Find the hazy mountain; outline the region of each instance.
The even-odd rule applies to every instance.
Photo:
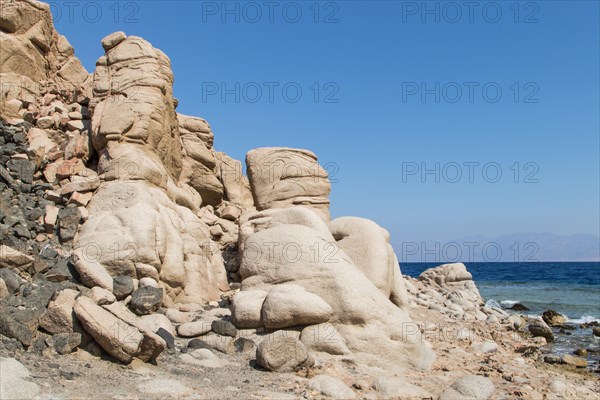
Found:
[[[501,261],[505,262],[528,261],[600,261],[600,237],[589,234],[559,235],[548,233],[516,233],[495,237],[478,235],[445,242],[405,242],[395,249],[400,262],[486,262]]]

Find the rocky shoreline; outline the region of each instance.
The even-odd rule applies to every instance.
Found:
[[[0,398],[254,398],[258,399],[385,398],[487,399],[492,398],[596,398],[600,385],[582,357],[568,355],[556,358],[542,352],[554,334],[543,320],[528,319],[485,304],[464,264],[448,264],[426,270],[416,279],[402,275],[387,231],[372,221],[355,217],[331,218],[329,211],[330,182],[316,155],[307,149],[262,148],[249,151],[246,157],[247,177],[242,174],[242,163],[215,149],[212,129],[206,120],[177,113],[178,100],[173,97],[173,75],[169,58],[142,38],[115,32],[102,39],[103,52],[92,75],[85,71],[66,38],[56,33],[48,5],[32,0],[2,0],[4,12],[0,17],[1,70],[0,119]],[[554,325],[561,316],[549,315]]]

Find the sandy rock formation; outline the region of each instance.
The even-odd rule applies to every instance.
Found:
[[[337,244],[352,260],[357,267],[395,304],[399,307],[404,308],[408,306],[408,296],[397,258],[392,247],[389,243],[390,237],[389,233],[374,222],[363,218],[351,217],[341,217],[330,222],[328,226]]]
[[[178,183],[182,171],[192,157],[189,153],[212,141],[194,130],[200,120],[188,117],[183,124],[192,137],[183,140],[188,152],[182,160],[182,145],[172,92],[173,77],[169,59],[143,39],[118,32],[102,40],[107,54],[99,59],[94,77],[94,99],[92,103],[92,136],[94,147],[99,154],[98,172],[102,183],[88,205],[89,219],[81,228],[75,250],[75,264],[85,284],[113,290],[113,276],[128,276],[134,279],[153,278],[166,290],[165,302],[198,303],[219,299],[221,291],[228,289],[226,273],[218,246],[212,241],[210,227],[195,215],[203,201],[200,194],[185,183]]]
[[[89,75],[74,55],[74,51],[65,37],[58,34],[54,29],[49,4],[30,0],[3,0],[0,6],[0,75],[0,112],[4,117],[23,119],[27,111],[21,111],[18,103],[10,100],[24,101],[32,104],[30,112],[34,110],[38,99],[45,91],[51,88],[72,94],[75,98],[89,96]]]
[[[243,233],[239,236],[246,241],[239,246],[243,249],[240,269],[243,290],[268,290],[282,283],[292,283],[319,297],[327,303],[333,311],[330,321],[345,340],[348,348],[365,362],[380,365],[387,363],[394,365],[427,369],[436,358],[430,348],[422,341],[419,330],[406,313],[390,301],[388,296],[373,284],[358,267],[353,264],[353,260],[336,245],[331,233],[320,230],[315,218],[294,218],[295,224],[285,224],[289,217],[306,216],[307,208],[295,213],[293,209],[286,208],[279,210],[270,210],[262,217],[251,219],[241,228],[241,232],[254,232],[259,226],[255,221],[264,217],[263,229],[247,235]],[[308,226],[299,224],[304,220],[308,221]]]
[[[224,194],[224,187],[215,172],[217,161],[211,150],[214,140],[214,135],[207,121],[201,118],[191,117],[180,114],[177,114],[178,121],[184,155],[183,168],[180,179],[181,182],[189,184],[192,187],[201,195],[203,204],[217,206],[223,200]]]
[[[256,208],[260,210],[289,207],[293,205],[303,205],[311,208],[326,221],[330,220],[329,207],[329,201],[330,185],[327,172],[318,164],[316,155],[308,150],[285,148],[258,148],[247,153],[246,160],[248,175]]]

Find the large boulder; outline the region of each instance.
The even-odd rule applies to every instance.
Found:
[[[438,291],[447,296],[455,302],[459,301],[464,304],[484,305],[484,301],[479,292],[470,272],[468,272],[464,264],[460,263],[452,263],[448,264],[444,264],[434,268],[430,268],[421,273],[418,279],[426,283],[434,286]]]
[[[330,217],[329,210],[329,201],[330,185],[327,172],[318,164],[316,155],[308,150],[285,148],[258,148],[248,152],[246,158],[247,170],[255,206],[259,210],[274,208],[283,208],[295,205],[303,205],[311,208],[324,220],[329,221]]]
[[[100,286],[110,291],[114,290],[113,277],[128,276],[134,279],[153,278],[165,289],[166,296],[172,301],[185,303],[190,302],[202,303],[208,301],[219,300],[221,291],[228,289],[226,273],[220,254],[211,240],[208,227],[187,208],[176,205],[164,191],[143,181],[115,182],[104,183],[95,194],[88,206],[90,218],[81,226],[74,250],[76,268],[84,284],[91,287]]]
[[[433,352],[422,338],[418,327],[403,310],[399,308],[354,265],[352,259],[335,244],[331,235],[309,227],[297,224],[282,224],[258,231],[248,236],[243,247],[240,269],[243,290],[269,290],[274,286],[284,282],[301,286],[308,292],[318,296],[331,306],[333,313],[330,320],[345,340],[348,348],[367,363],[378,365],[388,364],[427,369],[435,358]]]
[[[74,312],[86,331],[90,334],[103,349],[118,360],[125,363],[129,363],[136,357],[143,361],[152,361],[165,349],[166,343],[162,338],[147,329],[147,326],[132,313],[121,302],[115,302],[109,305],[99,306],[92,300],[82,295],[75,301]]]
[[[308,352],[304,345],[296,338],[282,336],[271,340],[263,340],[258,347],[256,353],[256,360],[258,365],[270,371],[285,372],[289,372],[301,365],[308,359]]]
[[[328,226],[337,244],[352,260],[357,267],[395,304],[399,307],[406,307],[408,303],[407,291],[401,273],[399,263],[392,247],[389,243],[390,237],[389,233],[374,222],[363,218],[351,217],[341,217],[330,222]]]
[[[333,313],[332,309],[325,301],[315,294],[306,291],[303,287],[292,284],[280,284],[272,287],[265,299],[262,306],[262,320],[265,327],[271,329],[277,329],[303,325],[311,325],[327,322]]]
[[[264,302],[268,292],[261,290],[247,290],[238,292],[233,296],[231,306],[232,320],[236,327],[243,329],[248,328],[258,328],[264,326],[263,323],[261,313]]]
[[[536,318],[529,324],[528,329],[532,336],[537,337],[541,337],[545,338],[549,342],[554,342],[554,335],[551,328],[540,318]]]

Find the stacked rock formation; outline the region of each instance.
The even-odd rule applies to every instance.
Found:
[[[246,158],[248,178],[242,175],[242,164],[213,148],[214,134],[205,119],[176,113],[177,101],[173,96],[173,75],[169,58],[142,38],[115,32],[101,40],[105,54],[98,59],[92,79],[81,67],[65,40],[54,31],[48,6],[28,0],[7,1],[12,12],[2,14],[2,75],[32,80],[48,80],[50,89],[26,91],[31,100],[15,95],[2,97],[2,116],[8,125],[27,131],[28,149],[1,169],[4,187],[19,188],[41,178],[45,186],[38,188],[51,203],[37,221],[46,231],[49,245],[57,233],[73,274],[65,278],[71,285],[54,287],[43,295],[44,316],[36,314],[25,324],[14,315],[2,333],[15,336],[16,327],[26,324],[29,335],[21,344],[31,346],[38,328],[51,335],[66,334],[59,342],[101,348],[121,362],[154,360],[164,348],[173,345],[173,336],[196,337],[228,352],[230,342],[242,348],[258,344],[256,360],[269,369],[288,370],[308,360],[308,352],[352,357],[367,364],[428,369],[435,357],[408,314],[409,298],[387,231],[370,220],[348,217],[330,220],[328,175],[311,151],[286,148],[263,148],[250,151]],[[29,271],[26,280],[35,278],[35,254],[26,246],[16,250],[7,238],[0,263],[3,270]],[[198,312],[207,304],[228,306],[231,299],[231,312],[208,314]],[[73,88],[61,91],[52,86],[67,82]],[[285,348],[298,356],[287,360]],[[11,296],[19,290],[3,294],[18,307]],[[242,336],[241,330],[250,328],[250,338]],[[35,58],[23,69],[27,56]],[[30,168],[16,168],[25,161]],[[271,344],[272,337],[284,347]]]

